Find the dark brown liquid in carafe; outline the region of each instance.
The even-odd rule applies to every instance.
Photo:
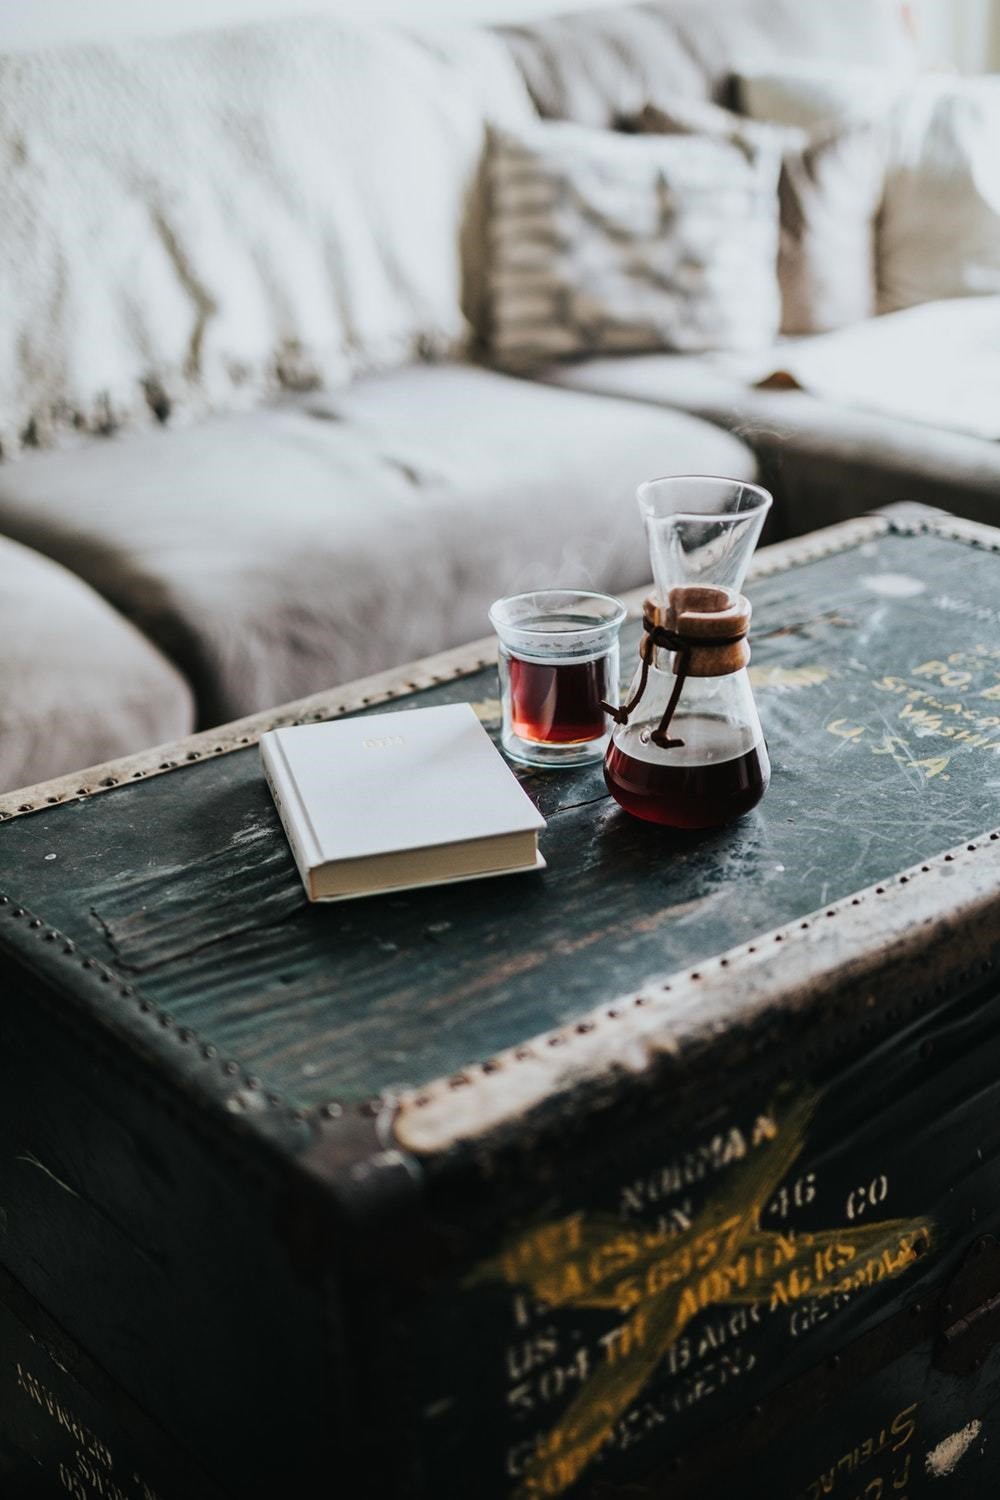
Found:
[[[627,742],[638,740],[638,733],[619,737],[626,745],[610,744],[603,773],[609,790],[626,812],[646,821],[678,829],[695,830],[721,826],[745,814],[762,798],[770,780],[770,767],[762,740],[753,743],[749,730],[709,716],[690,716],[676,719],[671,731],[688,742],[690,759],[681,751],[669,752],[659,760],[628,753]],[[655,754],[655,747],[638,744],[636,748]]]
[[[606,726],[602,700],[609,696],[608,658],[576,663],[541,663],[510,657],[509,671],[512,727],[515,734],[526,740],[550,744],[566,744],[593,740],[604,736]]]

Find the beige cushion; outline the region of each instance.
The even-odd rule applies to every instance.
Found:
[[[734,71],[791,57],[820,59],[826,62],[898,65],[913,58],[914,47],[899,0],[653,0],[649,3],[601,8],[505,28],[502,32],[522,71],[539,111],[548,117],[607,127],[620,115],[633,115],[649,102],[667,108],[680,97],[720,96]]]
[[[781,238],[778,269],[782,293],[782,331],[787,334],[822,333],[870,318],[877,310],[877,223],[885,186],[886,166],[886,136],[877,123],[864,123],[833,131],[811,142],[803,150],[785,153],[781,182]]]
[[[0,539],[0,636],[5,644],[0,662],[0,790],[9,790],[185,735],[195,726],[192,695],[181,677],[152,644],[77,577],[29,549],[5,538]]]
[[[0,254],[0,443],[7,454],[22,441],[47,442],[61,425],[96,430],[176,412],[245,406],[275,388],[328,382],[462,347],[469,333],[462,309],[462,230],[481,162],[487,118],[525,118],[531,105],[503,45],[487,34],[418,39],[400,32],[315,15],[161,38],[88,45],[0,58],[0,199],[5,203]]]
[[[776,271],[778,233],[776,188],[780,157],[777,146],[749,150],[725,140],[679,136],[629,135],[564,123],[541,122],[518,132],[492,131],[490,156],[492,349],[499,362],[510,365],[567,355],[663,348],[686,350],[759,348],[772,342],[778,327],[779,301]]]
[[[770,141],[783,153],[779,184],[780,228],[778,271],[782,302],[782,332],[789,334],[819,333],[870,317],[876,312],[876,220],[883,196],[887,157],[887,132],[878,123],[864,121],[828,127],[813,138],[796,127],[767,124],[744,118],[708,101],[679,101],[666,110],[649,104],[635,119],[622,124],[641,133],[698,134],[743,145],[748,150],[759,150]]]
[[[880,253],[881,305],[888,311],[934,300],[970,294],[1000,293],[1000,77],[976,79],[925,79],[903,98],[893,118],[893,145],[881,230]]]
[[[196,688],[202,723],[217,722],[483,635],[490,601],[504,593],[560,582],[619,590],[645,581],[649,563],[633,494],[638,481],[671,469],[753,476],[754,459],[737,439],[689,417],[552,389],[469,367],[414,368],[281,408],[209,420],[188,429],[94,440],[84,452],[37,455],[0,468],[0,528],[71,564],[174,657]]]
[[[797,124],[869,119],[879,120],[888,135],[887,169],[878,243],[879,311],[891,311],[958,296],[1000,292],[1000,78],[904,77],[861,68],[842,76],[835,69],[797,68],[751,75],[740,82],[743,103],[756,118]]]

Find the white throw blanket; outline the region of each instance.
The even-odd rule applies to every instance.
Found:
[[[517,120],[531,113],[523,85],[501,43],[484,32],[443,41],[317,16],[156,39],[81,46],[0,58],[0,445],[7,456],[23,442],[48,443],[63,428],[91,431],[174,412],[245,404],[275,386],[342,381],[355,373],[461,348],[468,330],[462,313],[461,238],[468,199],[480,168],[487,118]]]
[[[1000,440],[1000,295],[943,300],[878,317],[829,334],[791,341],[760,357],[722,360],[726,369],[757,385],[784,375],[807,392],[848,406],[859,407],[993,440]]]

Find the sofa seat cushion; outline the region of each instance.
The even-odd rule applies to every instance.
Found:
[[[83,449],[35,455],[0,469],[0,528],[73,567],[163,648],[195,686],[202,724],[225,720],[485,634],[488,604],[500,594],[547,584],[569,583],[618,590],[643,582],[649,566],[633,493],[639,480],[666,471],[710,471],[752,478],[756,463],[745,445],[717,428],[656,407],[559,390],[468,366],[430,366],[368,380],[343,393],[318,395],[248,414],[219,417],[189,428],[92,440]]]
[[[0,662],[0,790],[10,790],[188,734],[194,726],[193,696],[180,674],[141,633],[78,578],[30,549],[0,536],[0,636],[5,644]]]
[[[653,354],[631,357],[603,358],[549,368],[542,377],[564,388],[622,398],[690,412],[739,434],[758,453],[764,482],[775,491],[775,525],[786,534],[798,534],[892,502],[909,500],[942,507],[970,519],[996,524],[1000,521],[1000,444],[939,427],[835,403],[799,390],[756,389],[726,370],[722,362],[705,356]]]

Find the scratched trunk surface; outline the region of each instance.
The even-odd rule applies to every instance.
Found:
[[[1000,1477],[993,1297],[1000,1289],[1000,1022],[997,1018],[1000,863],[1000,534],[908,508],[786,547],[754,580],[753,675],[775,775],[764,803],[732,830],[676,838],[627,819],[606,796],[599,768],[522,776],[546,818],[546,874],[316,908],[306,904],[251,745],[177,766],[70,801],[56,785],[0,827],[0,1238],[11,1357],[0,1342],[0,1472],[19,1494],[214,1496],[309,1492],[310,1475],[364,1464],[369,1494],[423,1497],[841,1495],[977,1494]],[[467,699],[497,732],[493,668],[450,677],[361,711]],[[26,1306],[80,1356],[50,1359]],[[637,645],[634,626],[622,645],[627,674]]]

